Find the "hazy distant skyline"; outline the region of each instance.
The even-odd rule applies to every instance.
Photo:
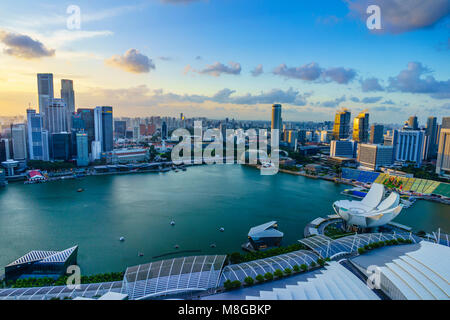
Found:
[[[402,123],[411,115],[417,115],[422,125],[430,114],[440,118],[450,115],[450,0],[374,0],[287,1],[255,0],[207,0],[75,1],[81,10],[81,30],[67,30],[67,8],[72,2],[4,0],[0,6],[0,116],[25,114],[29,103],[37,109],[37,73],[54,73],[55,96],[59,96],[61,78],[74,80],[76,108],[109,105],[114,106],[114,116],[178,116],[181,111],[188,117],[204,116],[215,119],[229,118],[253,120],[269,120],[272,103],[282,103],[284,121],[332,121],[337,107],[348,107],[353,116],[365,109],[369,110],[372,123]],[[368,4],[378,4],[381,9],[383,30],[373,33],[366,26],[366,9]]]

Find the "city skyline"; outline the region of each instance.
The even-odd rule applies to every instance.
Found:
[[[367,108],[371,116],[371,123],[404,123],[406,115],[418,115],[419,125],[424,125],[428,116],[436,116],[438,123],[450,111],[450,69],[448,63],[448,16],[450,9],[446,1],[436,1],[431,9],[422,3],[421,10],[406,9],[405,19],[399,19],[399,9],[385,1],[379,1],[384,27],[380,33],[367,30],[365,13],[360,16],[360,8],[366,1],[328,1],[326,5],[286,2],[276,5],[267,1],[258,2],[218,1],[155,1],[130,1],[126,7],[115,1],[100,1],[93,4],[83,0],[77,3],[81,11],[81,27],[75,30],[67,29],[67,5],[21,1],[1,4],[0,45],[0,63],[6,67],[0,74],[3,84],[0,90],[0,116],[25,115],[27,106],[38,109],[36,73],[54,73],[54,92],[60,91],[60,80],[73,79],[76,109],[108,105],[114,107],[116,117],[129,116],[176,116],[182,112],[190,117],[202,116],[213,119],[234,118],[238,120],[270,120],[272,103],[283,103],[283,121],[332,121],[336,109],[346,107],[355,115]],[[409,22],[414,15],[420,23]],[[233,25],[227,23],[232,17]]]

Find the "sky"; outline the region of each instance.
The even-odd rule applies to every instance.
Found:
[[[402,123],[411,115],[417,115],[422,125],[428,116],[450,116],[450,0],[334,0],[312,1],[286,0],[97,0],[47,1],[3,0],[0,4],[0,116],[25,114],[28,106],[38,108],[36,73],[54,73],[55,96],[59,97],[60,79],[72,79],[74,83],[76,108],[113,105],[115,116],[176,116],[182,112],[188,117],[203,116],[216,119],[231,118],[246,120],[270,120],[271,103],[283,104],[283,121],[318,121],[333,120],[335,110],[345,107],[351,110],[353,116],[364,110],[370,111],[371,122],[388,123]],[[374,11],[367,12],[368,6],[375,4],[379,9],[379,20],[370,20]],[[379,21],[381,29],[368,29],[367,19],[371,22]]]

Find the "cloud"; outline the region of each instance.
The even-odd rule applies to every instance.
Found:
[[[105,61],[106,64],[115,67],[120,68],[128,72],[135,73],[148,73],[151,69],[155,69],[155,66],[152,60],[143,54],[142,54],[136,49],[129,49],[122,55],[115,55]]]
[[[344,0],[347,4],[352,14],[355,15],[365,22],[369,16],[366,12],[368,5],[379,5],[381,12],[381,22],[382,30],[376,32],[397,34],[426,28],[430,28],[446,18],[450,15],[450,1],[446,0],[358,0]]]
[[[360,81],[361,83],[361,88],[363,92],[382,91],[384,90],[382,86],[380,84],[378,79],[373,77],[372,78],[368,78]]]
[[[251,74],[255,77],[256,77],[260,75],[264,72],[263,69],[263,68],[262,64],[260,64],[256,66],[251,72]]]
[[[450,79],[446,81],[438,81],[430,74],[431,70],[424,66],[419,62],[409,62],[407,68],[407,69],[401,71],[397,76],[389,78],[389,85],[388,89],[391,91],[396,91],[410,93],[418,93],[429,94],[432,98],[439,99],[446,99],[450,98]]]
[[[103,99],[113,102],[122,106],[151,106],[174,103],[196,103],[213,102],[221,104],[248,105],[282,103],[297,106],[304,106],[312,93],[304,93],[302,94],[298,91],[291,88],[287,90],[275,89],[265,92],[254,94],[249,93],[241,95],[236,95],[236,91],[228,88],[223,89],[210,96],[205,95],[187,94],[178,94],[169,92],[165,93],[162,89],[152,90],[145,85],[138,86],[125,89],[113,89],[91,88],[90,92],[96,95],[89,100],[96,101]]]
[[[383,97],[378,96],[380,97],[366,97],[361,100],[364,104],[365,103],[369,104],[379,102],[382,98]]]
[[[215,63],[211,65],[207,65],[204,69],[198,71],[194,70],[194,71],[199,73],[202,74],[206,74],[217,77],[223,74],[239,75],[241,72],[241,67],[240,63],[234,62],[230,62],[229,61],[228,66],[218,62]]]
[[[374,107],[370,109],[371,111],[382,112],[386,112],[390,111],[393,112],[397,112],[401,111],[401,108],[397,107],[391,107],[381,106],[377,106],[379,107]]]
[[[340,84],[346,84],[353,80],[356,75],[356,71],[352,69],[348,68],[343,68],[341,67],[324,69],[320,67],[318,63],[312,61],[311,63],[303,65],[299,67],[289,67],[285,64],[281,64],[273,70],[273,74],[285,77],[285,78],[298,79],[309,81],[324,80],[322,81],[328,82],[333,81]]]
[[[394,105],[395,103],[391,100],[387,100],[383,102],[382,103],[382,104],[389,105]]]
[[[25,59],[35,59],[45,57],[50,57],[55,55],[55,50],[46,48],[42,42],[33,39],[29,36],[0,30],[0,41],[7,47],[3,50],[5,54]]]
[[[360,102],[360,99],[356,97],[352,97],[351,96],[350,101],[356,102]]]
[[[335,100],[330,100],[322,102],[321,102],[317,105],[323,107],[328,108],[334,108],[338,107],[340,103],[346,101],[346,97],[344,94],[342,97],[334,99]]]

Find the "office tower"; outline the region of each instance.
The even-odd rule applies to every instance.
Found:
[[[389,166],[393,164],[393,146],[385,146],[378,144],[358,144],[358,153],[357,160],[361,166],[373,170],[378,170],[379,167]]]
[[[53,79],[53,74],[37,74],[38,88],[39,109],[39,113],[44,117],[44,128],[48,130],[47,113],[47,109],[49,102],[49,100],[54,98]]]
[[[167,124],[164,120],[162,123],[161,130],[161,138],[162,140],[166,140],[168,135],[168,129]]]
[[[439,143],[437,155],[436,169],[436,173],[440,175],[445,174],[449,175],[450,171],[450,128],[442,128],[440,131]]]
[[[94,140],[91,144],[91,161],[93,161],[97,160],[101,158],[101,142],[99,141]]]
[[[99,106],[94,109],[95,133],[95,140],[100,142],[101,148],[101,152],[107,152],[113,150],[113,112],[112,107],[108,106]]]
[[[27,111],[28,147],[28,155],[30,160],[38,160],[49,161],[48,138],[47,132],[43,127],[43,115],[37,114],[35,110],[29,109]]]
[[[320,142],[325,143],[329,142],[329,140],[328,131],[326,130],[321,130],[320,133]]]
[[[426,127],[425,134],[426,140],[425,138],[426,144],[425,149],[426,151],[424,155],[424,159],[430,159],[435,157],[437,152],[437,139],[438,133],[437,118],[435,117],[428,117]]]
[[[66,132],[62,132],[60,133],[54,133],[51,135],[52,157],[53,160],[62,160],[66,161],[70,159],[71,157],[70,151],[71,147],[70,142],[71,144],[70,134]]]
[[[95,139],[95,122],[94,109],[80,108],[78,109],[77,110],[77,114],[81,117],[83,128],[85,132],[88,136],[88,147],[89,153],[91,153],[92,143]]]
[[[302,129],[298,131],[297,135],[298,143],[305,143],[306,141],[306,139],[307,131],[303,129]]]
[[[6,180],[5,176],[6,174],[4,169],[0,167],[0,187],[4,187],[6,184]]]
[[[353,134],[353,140],[360,143],[365,143],[368,141],[369,121],[369,113],[363,111],[354,119]]]
[[[68,130],[70,133],[72,121],[70,121],[72,115],[75,111],[75,97],[73,87],[73,82],[72,80],[62,79],[61,82],[61,98],[66,104]]]
[[[346,109],[341,109],[343,110],[339,110],[336,112],[335,119],[333,129],[333,135],[335,140],[347,139],[349,136],[350,130],[350,126],[351,112]]]
[[[281,132],[282,126],[282,118],[281,116],[282,108],[281,104],[273,104],[272,109],[272,115],[271,128],[272,130],[276,129],[279,130],[279,134],[281,137],[282,130]]]
[[[441,129],[450,129],[450,117],[443,117],[442,120]]]
[[[413,130],[418,130],[418,121],[417,116],[411,116],[410,118],[409,116],[408,122],[408,126]]]
[[[375,124],[371,126],[370,135],[370,143],[375,144],[379,144],[383,143],[383,138],[384,126],[379,124]]]
[[[64,132],[68,132],[67,109],[65,102],[61,99],[50,99],[48,102],[46,118],[47,118],[47,127],[49,134]]]
[[[351,158],[355,158],[356,149],[357,145],[358,144],[353,141],[337,140],[332,140],[330,144],[330,156],[333,157]]]
[[[11,159],[10,150],[10,140],[8,139],[0,139],[0,162],[7,161],[5,160]]]
[[[88,137],[87,133],[83,132],[80,132],[76,133],[77,156],[77,166],[88,166],[89,162],[88,141]]]
[[[26,128],[25,124],[14,124],[12,125],[11,126],[11,132],[12,144],[13,158],[14,160],[21,161],[26,160],[27,156],[27,145],[26,132]]]
[[[394,158],[396,161],[409,162],[413,162],[417,168],[421,166],[423,155],[424,135],[425,137],[424,131],[418,130],[407,130],[404,129],[400,130],[394,130],[393,135]]]
[[[121,139],[125,138],[126,129],[127,127],[126,125],[126,121],[114,121],[114,134],[116,139]]]

